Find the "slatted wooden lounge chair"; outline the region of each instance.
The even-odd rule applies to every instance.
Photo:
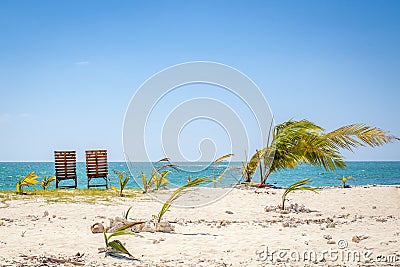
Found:
[[[54,151],[55,161],[56,183],[56,188],[59,188],[59,184],[61,181],[68,180],[72,180],[74,181],[74,185],[64,185],[60,187],[67,188],[77,188],[76,162],[76,152],[74,151]]]
[[[99,187],[104,186],[108,189],[108,169],[107,154],[107,150],[87,150],[86,153],[86,169],[88,180],[88,188],[93,187]],[[104,179],[105,183],[106,184],[90,184],[91,180],[96,178],[100,178]]]

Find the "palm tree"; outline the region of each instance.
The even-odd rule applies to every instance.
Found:
[[[31,172],[24,177],[19,180],[16,184],[16,193],[19,194],[24,194],[23,189],[23,187],[29,186],[33,186],[39,182],[37,179],[40,177],[38,176],[37,176],[35,172]]]
[[[259,165],[263,165],[260,183],[265,184],[270,174],[279,170],[289,168],[293,168],[303,163],[325,168],[327,170],[334,170],[338,168],[345,168],[346,164],[342,155],[339,149],[345,149],[353,151],[353,148],[367,145],[372,147],[381,146],[395,140],[400,140],[399,138],[389,134],[389,132],[370,126],[363,124],[354,124],[341,127],[333,131],[326,133],[323,128],[305,119],[300,121],[290,120],[276,126],[273,131],[271,144],[263,149],[257,151],[243,169],[243,173],[247,175],[253,175]]]
[[[356,180],[351,176],[348,176],[348,177],[343,176],[343,177],[337,179],[340,180],[342,183],[342,187],[345,188],[350,186],[346,185],[346,182],[350,180],[354,180],[352,181]]]

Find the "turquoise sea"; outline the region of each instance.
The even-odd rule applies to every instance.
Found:
[[[350,185],[365,185],[369,184],[396,185],[400,185],[400,161],[393,162],[348,162],[347,168],[333,172],[307,165],[301,165],[292,170],[288,169],[269,175],[268,183],[281,187],[287,186],[296,181],[303,178],[312,178],[312,186],[337,186],[341,183],[336,179],[342,176],[353,176],[355,180],[347,182]],[[0,162],[0,190],[14,190],[18,179],[34,170],[41,177],[44,175],[50,176],[54,175],[54,162]],[[170,187],[176,187],[182,185],[186,182],[189,175],[195,178],[219,173],[227,167],[228,163],[224,163],[220,164],[215,167],[208,167],[206,163],[178,163],[180,169],[176,170],[172,169],[168,177],[171,183]],[[133,178],[129,182],[126,188],[138,188],[141,183],[141,171],[149,175],[153,164],[148,163],[130,163]],[[114,174],[113,170],[130,172],[126,162],[109,162],[109,177],[111,185],[118,185],[118,176]],[[86,188],[87,184],[87,180],[85,166],[84,162],[77,162],[78,188]],[[232,170],[227,173],[218,185],[224,187],[234,184],[241,178],[237,171]],[[238,162],[228,164],[231,166],[240,168],[242,164]],[[259,182],[259,177],[256,173],[254,177],[254,181]],[[69,184],[65,180],[64,185]]]

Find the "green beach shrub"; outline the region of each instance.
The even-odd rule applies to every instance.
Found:
[[[115,186],[111,186],[110,188],[115,191],[118,192],[119,196],[122,197],[124,196],[123,191],[127,184],[130,179],[130,177],[129,175],[125,175],[125,171],[121,172],[114,170],[114,173],[117,174],[118,174],[119,180],[119,188],[118,188]]]
[[[217,175],[215,173],[215,168],[218,163],[224,160],[233,156],[233,154],[227,154],[223,156],[222,156],[213,162],[213,168],[212,175],[213,185],[215,189],[217,187],[217,183],[222,179],[225,174],[229,169],[230,168],[226,168],[221,172]]]
[[[54,176],[47,178],[46,175],[43,178],[43,179],[40,184],[41,184],[41,186],[43,190],[47,190],[47,189],[50,185],[50,184],[56,180],[56,176]]]
[[[167,180],[167,176],[170,172],[171,171],[167,170],[158,174],[157,172],[154,180],[154,184],[156,189],[157,190],[161,188],[164,188],[164,190],[169,183],[170,183],[168,179]]]
[[[106,248],[111,248],[115,250],[115,251],[123,254],[127,254],[128,256],[133,257],[131,254],[122,243],[120,240],[114,240],[110,241],[111,238],[116,236],[127,235],[133,235],[141,237],[141,236],[135,233],[128,229],[138,224],[141,224],[145,222],[141,221],[137,221],[139,222],[134,222],[128,223],[123,226],[107,236],[106,232],[103,233],[105,242]]]
[[[342,187],[345,188],[350,186],[346,185],[346,182],[350,180],[354,180],[352,181],[356,180],[351,176],[348,176],[348,177],[343,176],[343,177],[337,179],[340,180],[342,183]]]
[[[175,169],[178,167],[176,164],[172,164],[169,159],[170,158],[164,158],[154,163],[154,166],[156,166],[160,163],[164,163],[157,167],[153,167],[152,171],[150,175],[150,179],[148,181],[146,174],[142,173],[143,193],[147,193],[153,186],[157,191],[161,188],[165,189],[168,184],[170,183],[168,179],[167,180],[167,176],[170,172],[170,170],[164,170],[170,168]]]

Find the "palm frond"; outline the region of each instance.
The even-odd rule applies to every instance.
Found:
[[[32,172],[30,173],[26,176],[23,178],[23,182],[24,182],[30,185],[33,185],[38,183],[37,178],[38,178],[40,177],[36,175],[35,172]]]
[[[135,233],[129,230],[125,230],[125,229],[123,230],[118,230],[109,235],[108,238],[109,240],[112,237],[124,235],[135,235]]]
[[[175,164],[165,164],[161,166],[154,171],[154,173],[160,173],[161,170],[168,168],[177,169],[177,165]]]
[[[113,237],[125,235],[133,235],[141,237],[143,237],[127,229],[135,225],[144,223],[146,221],[137,221],[139,222],[134,222],[128,223],[123,226],[119,228],[113,233],[107,236],[106,232],[103,233],[106,246],[106,247],[110,247],[114,249],[116,251],[121,253],[126,254],[132,257],[132,256],[122,243],[121,241],[117,240],[109,241]],[[129,208],[127,213],[128,213],[130,209]]]
[[[148,185],[146,177],[146,176],[142,171],[142,179],[143,187],[145,194],[148,190]]]
[[[166,158],[163,158],[157,161],[155,164],[162,162],[170,162],[170,159],[168,157],[164,157]]]
[[[48,177],[45,175],[44,175],[43,179],[40,184],[41,184],[42,189],[45,190],[49,187],[52,182],[56,180],[56,176]]]
[[[129,255],[131,257],[133,257],[130,253],[125,247],[122,243],[122,242],[118,240],[114,240],[110,242],[108,242],[108,246],[112,248],[121,253]]]
[[[123,213],[123,217],[127,220],[129,215],[129,213],[133,206],[130,206],[125,213],[124,211]]]
[[[160,175],[160,179],[159,177],[160,181],[160,187],[163,187],[164,188],[170,183],[168,179],[167,180],[167,176],[170,172],[169,170],[165,170],[167,171],[163,171]]]
[[[352,151],[352,149],[359,146],[363,146],[367,145],[372,147],[381,146],[394,140],[399,139],[391,134],[390,136],[388,131],[385,131],[378,128],[366,125],[367,124],[353,124],[341,127],[337,129],[326,134],[326,136],[331,142],[339,147]]]
[[[305,186],[304,185],[308,184],[311,180],[310,178],[307,178],[297,181],[289,186],[285,191],[282,196],[282,210],[284,210],[286,198],[289,193],[295,191],[305,190],[312,191],[315,193],[320,193],[316,190],[318,190],[318,188]]]
[[[323,167],[327,170],[334,170],[338,168],[343,168],[347,166],[342,156],[336,148],[331,145],[323,135],[317,135],[310,135],[304,136],[302,140],[300,140],[297,149],[303,153],[304,159],[303,158],[304,163],[313,165],[319,167]]]
[[[220,157],[213,162],[213,165],[215,165],[220,162],[223,161],[223,160],[233,156],[235,154],[227,154],[225,155],[224,155]]]
[[[244,166],[242,175],[243,175],[247,178],[253,176],[256,171],[262,157],[263,157],[267,150],[267,148],[262,148],[264,149],[257,150],[256,152],[247,163],[245,166]]]
[[[189,182],[183,186],[175,190],[170,196],[164,203],[157,217],[158,219],[158,223],[162,221],[161,220],[163,216],[169,209],[174,201],[181,195],[183,191],[189,188],[199,185],[203,183],[212,182],[212,180],[210,180],[202,178],[197,178]]]
[[[121,231],[132,227],[139,224],[145,223],[147,221],[137,221],[133,222],[130,222],[125,224],[116,230],[117,231]]]
[[[25,186],[29,186],[34,185],[38,183],[38,180],[39,176],[37,176],[35,172],[31,172],[24,177],[20,179],[19,180],[16,184],[16,190],[18,194],[22,194],[23,192],[23,187]]]

